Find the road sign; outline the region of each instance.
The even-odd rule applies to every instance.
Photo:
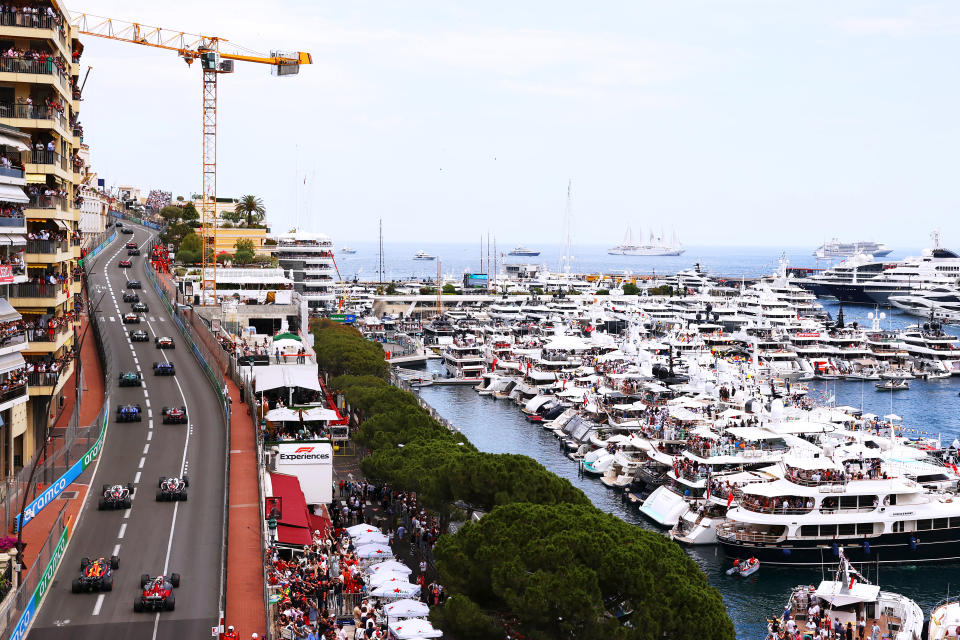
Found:
[[[328,317],[335,322],[348,323],[354,323],[356,320],[356,316],[353,314],[332,314]]]

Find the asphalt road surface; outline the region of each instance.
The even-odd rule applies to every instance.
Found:
[[[211,627],[217,624],[223,518],[225,438],[219,400],[192,353],[182,340],[144,271],[155,232],[126,222],[135,235],[119,234],[96,260],[89,278],[90,304],[95,304],[100,292],[105,292],[96,315],[113,350],[114,374],[108,388],[111,395],[111,413],[105,446],[75,532],[29,635],[37,640],[68,638],[72,640],[113,638],[178,639],[210,638]],[[141,574],[168,575],[174,571],[182,575],[174,612],[134,613],[133,608]],[[120,556],[112,592],[72,594],[70,581],[79,575],[81,557],[108,557],[114,554]],[[102,484],[130,483],[136,486],[131,510],[97,511]],[[155,496],[160,476],[190,475],[187,502],[157,502]],[[128,278],[141,280],[140,300],[149,305],[139,324],[124,324],[121,317],[132,310],[122,299]],[[142,422],[116,423],[116,406],[137,403],[142,407]],[[162,424],[161,408],[186,406],[189,424]],[[117,376],[121,371],[142,371],[144,387],[118,387]],[[174,361],[177,376],[153,376],[153,362]],[[118,261],[128,258],[125,243],[134,240],[144,255],[131,257],[132,268],[118,268]],[[176,349],[159,351],[154,344],[154,336],[174,337]],[[130,342],[128,332],[143,328],[150,336],[149,342]]]

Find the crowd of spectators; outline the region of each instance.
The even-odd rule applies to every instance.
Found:
[[[0,393],[5,398],[9,391],[14,391],[23,387],[27,384],[28,379],[26,367],[11,371],[6,374],[0,382]]]
[[[71,311],[59,316],[53,316],[41,317],[23,320],[24,327],[27,333],[28,340],[40,342],[45,341],[55,341],[57,334],[67,329],[73,324],[78,321],[78,315],[76,311]]]
[[[52,5],[45,5],[25,3],[17,4],[9,2],[0,3],[0,16],[3,25],[35,28],[55,26],[59,29],[61,36],[65,36],[65,29],[63,17],[53,9]],[[79,60],[79,53],[74,51],[75,62]]]
[[[51,198],[55,197],[60,198],[65,198],[69,195],[67,191],[62,189],[57,189],[47,186],[30,185],[28,188],[28,195],[32,198],[37,198],[41,197]]]
[[[23,171],[24,169],[23,164],[19,158],[9,158],[5,153],[0,156],[0,166],[1,166],[7,169],[17,169]],[[4,210],[9,209],[15,210],[19,208],[20,215],[22,215],[22,205],[10,205],[2,207]],[[10,217],[9,215],[4,217]]]
[[[14,275],[24,275],[26,268],[23,258],[23,250],[15,252],[5,254],[7,255],[0,256],[0,266],[11,267]]]
[[[4,347],[12,343],[19,342],[16,338],[26,335],[26,322],[22,319],[6,322],[0,322],[0,347]]]
[[[146,202],[146,208],[159,211],[159,210],[170,205],[173,193],[154,189],[149,192]]]
[[[60,54],[53,54],[47,51],[28,49],[23,49],[12,46],[4,50],[0,50],[0,57],[5,61],[15,61],[34,62],[40,65],[41,72],[52,73],[55,67],[62,75],[67,75],[68,70],[66,61]],[[26,72],[36,72],[31,65],[26,64],[21,67]]]
[[[67,232],[50,230],[45,228],[43,228],[33,231],[28,231],[27,236],[27,240],[39,240],[46,241],[63,242],[67,240],[68,236]]]

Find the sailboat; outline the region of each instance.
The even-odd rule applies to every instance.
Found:
[[[628,225],[623,243],[608,250],[608,255],[645,256],[680,256],[685,250],[680,243],[675,232],[669,245],[664,241],[662,231],[660,236],[654,236],[652,229],[649,233],[648,244],[633,244],[632,231]]]

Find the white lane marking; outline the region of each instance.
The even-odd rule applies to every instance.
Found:
[[[148,429],[152,430],[154,427],[154,423],[152,419],[149,419],[148,425]]]
[[[144,467],[145,461],[145,457],[142,457],[140,460],[138,468],[141,469]]]
[[[123,523],[119,531],[118,535],[118,539],[123,539],[124,537],[127,525],[126,523]]]
[[[138,484],[140,481],[141,477],[141,473],[139,470],[135,475],[134,484]]]
[[[147,440],[149,441],[152,440],[153,431],[152,430],[148,430],[147,436]]]
[[[113,549],[113,554],[111,554],[118,557],[119,553],[121,546],[120,544],[116,544]]]
[[[149,393],[147,389],[144,389],[144,394],[145,398],[149,397]]]
[[[145,398],[145,403],[147,408],[150,409],[151,404],[149,398]]]
[[[97,616],[100,612],[105,598],[105,594],[100,593],[97,598],[92,613],[93,616]]]
[[[152,419],[152,409],[148,408],[148,418]]]
[[[148,443],[144,445],[143,452],[144,455],[148,454],[150,445],[149,443]]]
[[[111,322],[115,322],[116,321],[116,317],[114,316],[109,316],[109,318]]]
[[[124,515],[124,519],[128,519],[132,510],[132,508],[130,509],[125,510]]]

